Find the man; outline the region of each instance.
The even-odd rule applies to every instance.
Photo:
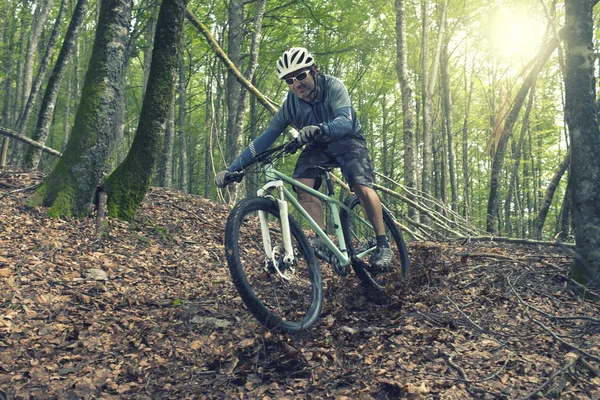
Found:
[[[379,197],[373,189],[373,168],[367,151],[365,138],[354,109],[351,103],[347,89],[339,79],[318,72],[313,56],[305,48],[297,47],[286,50],[277,62],[277,76],[288,84],[289,92],[282,106],[274,116],[265,132],[253,141],[227,169],[216,174],[215,179],[216,186],[223,187],[227,185],[229,172],[241,170],[253,156],[268,149],[289,125],[300,131],[296,139],[300,145],[308,144],[298,158],[293,177],[309,187],[315,187],[316,180],[320,175],[318,166],[333,163],[339,165],[343,174],[349,185],[359,198],[368,219],[374,227],[376,233],[377,247],[370,260],[374,272],[384,272],[391,265],[393,257],[385,232],[382,215],[382,208]],[[323,208],[319,200],[306,192],[298,190],[298,199],[301,204],[322,229],[325,229]],[[324,247],[320,240],[312,240],[318,254],[322,252]]]

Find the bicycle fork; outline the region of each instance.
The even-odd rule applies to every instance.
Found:
[[[262,197],[267,196],[267,190],[276,189],[279,197],[276,200],[279,206],[280,219],[282,236],[283,240],[284,252],[282,261],[289,266],[289,270],[293,273],[294,254],[291,239],[291,235],[288,211],[288,204],[284,197],[283,186],[283,182],[279,180],[267,183],[263,188],[258,191],[258,195]],[[268,262],[271,262],[279,275],[283,278],[289,280],[290,278],[286,272],[282,272],[279,267],[279,252],[282,250],[277,247],[273,248],[271,241],[267,212],[263,211],[259,211],[259,216],[261,227],[261,233],[263,245],[265,253],[269,258]]]

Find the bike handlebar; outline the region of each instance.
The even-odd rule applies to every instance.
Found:
[[[293,154],[305,145],[300,143],[294,138],[279,146],[267,150],[258,154],[249,161],[244,169],[240,171],[230,172],[225,179],[225,186],[233,182],[240,182],[245,175],[248,168],[256,163],[263,162],[270,160],[272,155],[279,153],[277,156],[281,156],[285,154]]]

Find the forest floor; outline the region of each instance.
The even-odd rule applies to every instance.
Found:
[[[223,234],[229,207],[193,195],[152,188],[133,223],[110,219],[103,238],[98,239],[95,218],[76,220],[48,219],[44,209],[28,209],[25,202],[42,178],[40,174],[0,170],[0,399],[156,398],[365,399],[424,398],[445,399],[600,398],[600,304],[582,301],[570,288],[568,271],[571,260],[560,248],[488,243],[444,242],[410,243],[409,248],[414,271],[406,278],[390,274],[394,284],[382,305],[368,301],[355,275],[340,279],[324,264],[325,302],[321,320],[309,332],[296,336],[267,332],[245,309],[232,284],[224,257]]]

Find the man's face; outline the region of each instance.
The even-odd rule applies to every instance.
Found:
[[[313,92],[315,88],[315,83],[314,76],[309,73],[311,69],[303,69],[291,73],[287,75],[282,79],[288,84],[289,90],[293,92],[296,96],[304,100],[311,100],[310,96]]]

